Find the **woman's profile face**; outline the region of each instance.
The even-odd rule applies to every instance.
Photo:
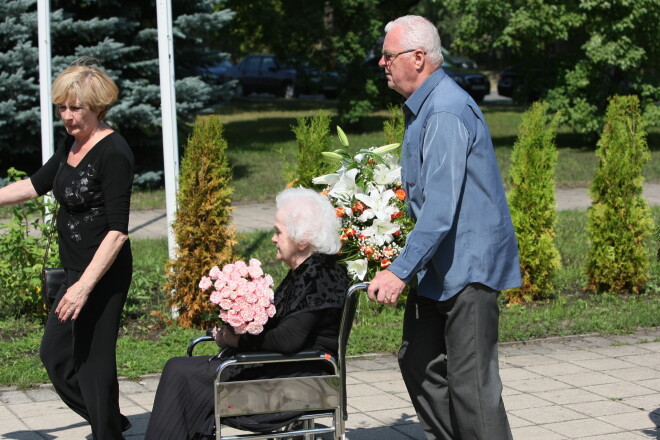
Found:
[[[77,138],[83,138],[92,134],[98,126],[98,113],[77,98],[69,98],[66,102],[57,104],[57,110],[64,125],[68,133]]]
[[[284,262],[293,269],[300,263],[300,251],[297,244],[287,233],[284,222],[284,214],[281,208],[277,212],[275,217],[274,234],[271,241],[276,244],[277,252],[277,259]]]

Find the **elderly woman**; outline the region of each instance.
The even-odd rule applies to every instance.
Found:
[[[60,257],[67,278],[59,291],[48,318],[40,350],[41,358],[56,391],[68,406],[91,424],[93,439],[122,439],[122,431],[130,428],[130,422],[119,412],[116,360],[116,343],[120,318],[132,277],[132,256],[127,234],[134,161],[132,152],[124,138],[103,121],[109,108],[117,100],[118,88],[107,74],[89,63],[89,59],[81,59],[65,70],[55,79],[52,88],[52,100],[69,136],[50,159],[31,177],[0,189],[0,206],[27,201],[51,191],[60,205],[56,218]]]
[[[287,354],[306,349],[317,349],[336,354],[341,312],[349,279],[345,271],[335,260],[341,245],[338,236],[339,224],[332,206],[326,198],[309,189],[293,188],[278,194],[273,240],[277,248],[277,258],[289,266],[290,270],[275,292],[276,315],[267,322],[262,333],[255,335],[235,335],[226,325],[213,331],[219,347],[235,347],[240,351],[274,351]],[[175,439],[179,440],[201,438],[213,432],[213,383],[216,369],[224,359],[210,361],[208,356],[174,358],[167,362],[161,377],[145,439]],[[256,366],[232,373],[228,379],[240,377],[252,379],[279,376],[323,374],[323,366],[310,363],[303,367],[290,364]],[[255,431],[268,432],[290,423],[298,417],[294,412],[240,417],[225,420],[232,426]]]

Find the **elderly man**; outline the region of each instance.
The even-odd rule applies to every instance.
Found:
[[[404,105],[405,125],[402,160],[404,188],[409,196],[409,213],[417,221],[400,255],[387,270],[379,272],[370,283],[369,298],[385,304],[394,304],[406,285],[416,276],[418,285],[409,295],[404,319],[403,338],[399,359],[403,377],[422,426],[429,439],[511,439],[511,433],[501,396],[502,386],[499,374],[497,346],[499,313],[497,298],[498,292],[521,284],[516,240],[489,132],[483,115],[475,102],[440,67],[443,61],[438,30],[427,20],[418,16],[404,16],[388,24],[379,65],[384,69],[389,86],[407,99]]]

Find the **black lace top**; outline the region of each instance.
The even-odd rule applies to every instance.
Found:
[[[241,335],[238,347],[239,351],[275,351],[286,354],[306,349],[320,349],[336,355],[341,312],[350,280],[344,268],[338,264],[335,256],[315,253],[294,269],[290,271],[275,292],[276,315],[264,326],[264,331],[258,335]]]
[[[52,189],[55,197],[60,204],[57,216],[57,227],[61,261],[64,268],[83,272],[93,257],[101,242],[109,230],[116,230],[124,233],[128,233],[128,224],[134,161],[133,155],[125,139],[118,132],[113,132],[101,140],[90,149],[79,164],[74,167],[67,163],[67,157],[75,138],[70,136],[51,158],[31,177],[32,184],[38,194],[43,195]]]

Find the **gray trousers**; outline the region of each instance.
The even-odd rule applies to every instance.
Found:
[[[419,419],[428,439],[459,440],[511,440],[512,436],[501,395],[502,387],[499,371],[497,346],[499,309],[496,298],[499,293],[481,284],[471,284],[448,301],[437,301],[411,293],[408,298],[405,312],[402,344],[398,356],[403,378]]]

